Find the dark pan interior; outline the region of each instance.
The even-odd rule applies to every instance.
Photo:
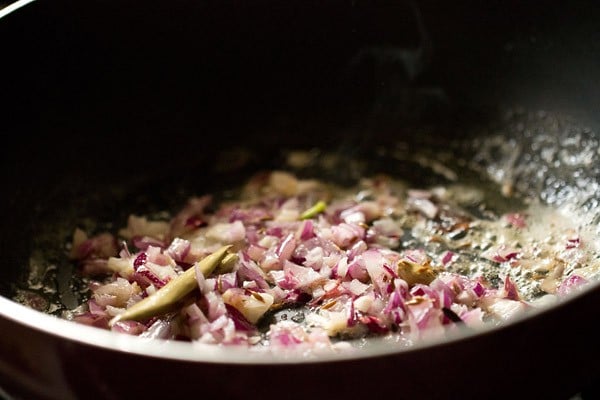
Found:
[[[288,149],[318,149],[342,155],[334,179],[343,182],[363,173],[387,171],[418,181],[421,176],[412,164],[391,160],[385,150],[397,148],[407,154],[420,151],[467,159],[485,147],[485,136],[500,133],[522,145],[520,163],[551,167],[553,161],[537,156],[529,144],[540,131],[559,142],[572,135],[583,135],[587,149],[599,140],[595,130],[600,105],[598,11],[593,3],[532,2],[338,1],[325,2],[211,1],[135,2],[39,0],[4,18],[0,24],[0,37],[4,38],[2,67],[3,131],[11,140],[2,145],[2,179],[5,189],[0,206],[4,223],[0,235],[4,265],[0,272],[0,292],[9,297],[15,282],[26,280],[31,252],[67,239],[75,225],[91,215],[105,221],[124,221],[128,212],[178,206],[187,195],[231,187],[256,170],[281,166],[282,152]],[[542,177],[523,167],[516,182],[537,197],[549,186],[548,176],[570,186],[573,169],[552,168]],[[502,163],[512,149],[489,147],[486,163]],[[588,181],[598,178],[598,154],[581,172]],[[364,159],[369,167],[352,171],[343,160]],[[461,146],[474,141],[482,146]]]

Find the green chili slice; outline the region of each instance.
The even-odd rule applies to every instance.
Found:
[[[324,201],[320,200],[312,206],[306,210],[300,215],[300,219],[304,220],[312,218],[325,211],[326,207],[326,203]]]

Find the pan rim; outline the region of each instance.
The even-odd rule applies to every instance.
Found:
[[[33,2],[37,0],[18,0],[14,2],[1,9],[0,10],[0,19],[13,12],[23,7],[28,4]]]
[[[570,293],[552,304],[543,305],[528,312],[517,315],[499,325],[488,324],[473,330],[459,330],[449,333],[445,338],[421,339],[410,345],[399,345],[381,338],[366,339],[368,345],[337,351],[318,352],[294,351],[271,351],[267,348],[254,348],[205,344],[146,338],[105,330],[63,319],[56,316],[35,310],[0,295],[0,318],[10,320],[23,326],[54,337],[58,339],[111,351],[167,360],[214,364],[259,365],[275,365],[321,363],[352,361],[378,357],[399,356],[404,354],[444,347],[474,338],[497,334],[503,330],[531,322],[544,314],[550,314],[570,305],[579,298],[590,294],[595,290],[600,290],[600,281],[592,282],[583,290]]]

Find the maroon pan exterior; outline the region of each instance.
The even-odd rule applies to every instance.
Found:
[[[0,35],[2,39],[0,131],[12,139],[1,145],[3,194],[0,198],[0,393],[11,399],[102,399],[216,397],[227,399],[265,398],[526,399],[568,399],[595,386],[600,378],[600,352],[594,323],[600,316],[600,291],[596,285],[558,305],[505,326],[403,350],[374,344],[354,354],[311,359],[270,357],[262,358],[224,349],[192,352],[179,343],[160,344],[77,325],[24,307],[10,300],[13,284],[26,278],[31,252],[43,239],[47,222],[79,215],[85,210],[101,210],[106,216],[121,213],[120,205],[130,200],[115,188],[125,184],[135,192],[149,194],[136,205],[175,200],[153,189],[155,181],[188,187],[228,185],[248,170],[276,166],[281,149],[323,147],[346,155],[375,158],[378,147],[391,147],[400,141],[442,150],[451,140],[474,134],[485,135],[501,131],[524,157],[539,165],[515,182],[520,189],[539,191],[551,183],[534,181],[550,169],[527,143],[548,126],[534,123],[501,125],[503,106],[524,115],[568,114],[570,123],[553,122],[551,127],[565,146],[573,146],[572,137],[586,138],[582,143],[598,141],[600,90],[598,32],[599,7],[593,2],[500,2],[372,1],[290,2],[265,1],[103,1],[35,0],[0,10]],[[599,154],[593,152],[575,175],[592,184],[600,175]],[[569,181],[569,168],[556,171],[556,182]],[[597,192],[583,205],[590,208],[599,202]]]
[[[600,371],[596,361],[600,355],[594,343],[595,334],[593,328],[584,328],[581,315],[594,315],[600,296],[598,288],[549,311],[507,327],[448,342],[405,351],[378,349],[351,357],[335,359],[258,361],[239,353],[221,360],[212,355],[199,354],[197,359],[182,357],[179,351],[163,354],[155,349],[161,344],[146,343],[127,346],[128,342],[116,340],[110,343],[95,343],[88,337],[75,337],[80,331],[69,332],[68,322],[60,326],[64,330],[40,329],[27,325],[36,319],[27,315],[13,316],[3,310],[0,324],[3,334],[0,340],[1,372],[0,384],[4,390],[16,399],[116,399],[138,397],[218,396],[224,398],[257,398],[281,396],[292,399],[319,398],[325,397],[338,399],[368,396],[407,399],[421,398],[440,399],[454,398],[477,399],[529,398],[568,399],[594,386]]]

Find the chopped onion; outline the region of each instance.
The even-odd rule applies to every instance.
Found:
[[[439,338],[462,325],[477,329],[489,321],[498,323],[585,288],[598,270],[588,248],[591,242],[573,227],[536,242],[525,234],[543,230],[535,226],[537,219],[522,211],[506,213],[494,220],[477,219],[450,203],[451,193],[443,188],[409,190],[385,177],[364,178],[353,193],[331,189],[320,182],[300,179],[285,170],[257,175],[244,188],[242,197],[209,207],[212,196],[194,197],[168,221],[156,221],[132,214],[118,234],[126,240],[118,247],[115,234],[101,233],[91,237],[80,228],[74,231],[68,255],[90,279],[90,299],[71,314],[73,321],[109,330],[108,321],[145,297],[152,296],[173,279],[224,244],[232,244],[238,261],[207,276],[196,271],[197,287],[175,311],[142,322],[120,321],[112,327],[113,331],[141,337],[182,340],[219,345],[269,346],[278,349],[342,349],[334,341],[371,336],[396,336],[409,343],[430,338]],[[532,301],[531,290],[551,292],[541,301]],[[273,314],[289,308],[289,312],[278,321]]]

